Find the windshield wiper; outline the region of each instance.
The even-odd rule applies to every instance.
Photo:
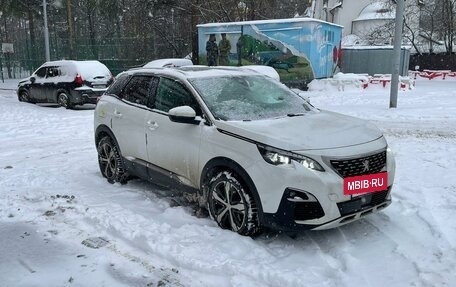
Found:
[[[303,113],[290,113],[286,115],[289,117],[295,117],[302,116],[305,114]]]

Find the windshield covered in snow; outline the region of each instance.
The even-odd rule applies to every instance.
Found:
[[[214,116],[219,119],[224,120],[256,120],[288,116],[299,116],[312,110],[312,107],[305,101],[282,84],[262,76],[247,76],[224,76],[188,79],[199,93]]]

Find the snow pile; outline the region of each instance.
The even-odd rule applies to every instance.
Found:
[[[0,79],[0,91],[3,90],[3,91],[8,90],[14,91],[17,90],[18,84],[18,80],[10,79],[4,79],[4,81],[3,83]]]
[[[349,73],[345,74],[340,72],[336,74],[331,78],[321,79],[315,79],[308,85],[309,91],[334,91],[357,90],[364,89],[374,87],[378,87],[389,88],[391,81],[391,74],[375,74],[374,76],[370,76],[367,74],[357,74]],[[407,89],[413,89],[415,84],[414,80],[409,77],[405,77],[399,76],[399,87],[404,90]]]
[[[309,83],[308,87],[310,91],[318,91],[331,90],[333,91],[349,89],[362,89],[364,84],[369,82],[369,76],[366,74],[357,74],[349,73],[345,74],[340,72],[336,74],[331,78],[321,79],[315,79],[310,83]]]

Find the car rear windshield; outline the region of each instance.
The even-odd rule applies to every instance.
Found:
[[[111,79],[111,74],[109,70],[105,65],[100,62],[96,61],[68,61],[70,62],[63,63],[59,65],[63,75],[69,76],[74,78],[78,74],[80,74],[84,80],[91,81],[95,79]]]
[[[224,120],[256,120],[289,116],[297,116],[305,114],[313,109],[308,103],[282,84],[264,76],[244,76],[224,76],[188,79],[190,82],[199,93],[214,116],[219,119]]]

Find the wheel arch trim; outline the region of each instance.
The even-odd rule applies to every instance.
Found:
[[[55,90],[55,97],[54,95],[56,103],[58,103],[58,99],[61,92],[65,93],[67,97],[69,102],[71,103],[71,93],[66,89],[64,88],[60,88]]]
[[[242,181],[246,184],[254,199],[258,209],[258,215],[261,226],[263,223],[263,212],[262,203],[259,194],[253,181],[245,169],[239,164],[233,160],[225,157],[217,157],[212,159],[207,162],[202,170],[200,181],[200,196],[204,198],[205,202],[207,202],[208,191],[206,183],[207,184],[211,176],[210,171],[219,168],[227,168],[231,170],[240,176]]]
[[[103,138],[99,135],[105,134],[104,133],[108,135],[115,143],[118,149],[120,154],[122,155],[122,152],[117,140],[114,134],[108,126],[104,125],[100,125],[96,128],[95,135],[95,145],[97,149],[99,141]]]

